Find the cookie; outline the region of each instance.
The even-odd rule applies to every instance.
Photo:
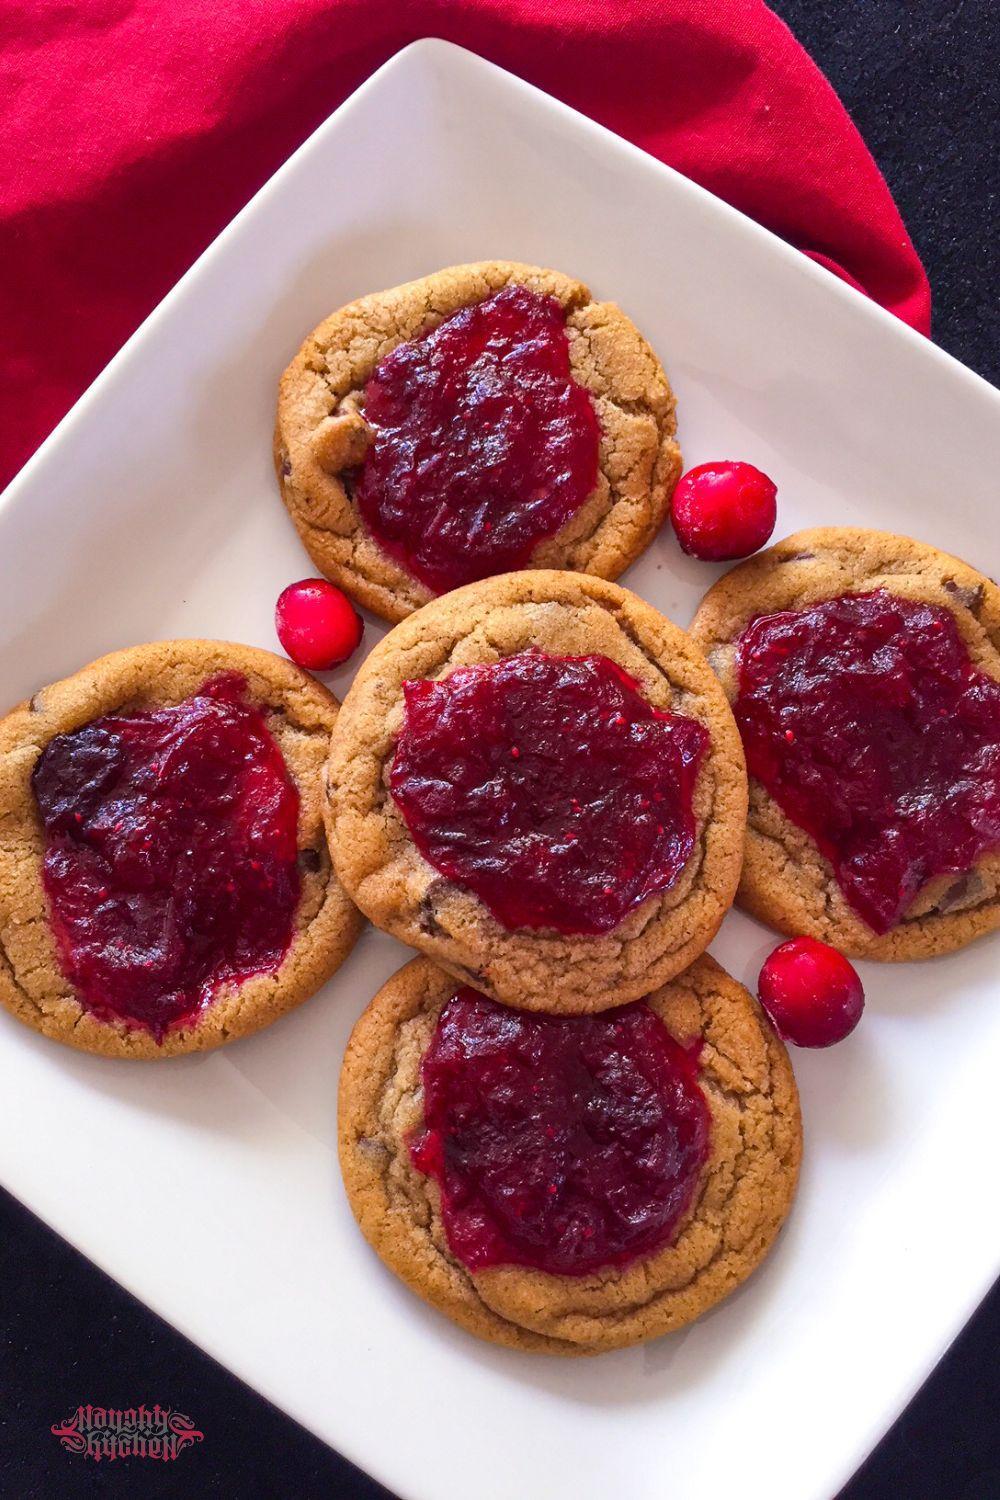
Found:
[[[392,289],[360,298],[325,319],[306,340],[281,380],[274,450],[282,498],[315,565],[363,606],[394,623],[453,586],[520,567],[553,567],[614,579],[645,549],[663,523],[681,466],[672,390],[652,349],[615,304],[594,301],[585,285],[553,270],[499,261],[453,267]]]
[[[324,834],[322,773],[337,712],[337,700],[299,668],[265,651],[223,642],[181,640],[138,646],[108,655],[34,694],[0,722],[0,1001],[14,1016],[46,1036],[107,1057],[159,1058],[211,1048],[262,1028],[312,995],[334,972],[357,938],[362,919],[334,875]]]
[[[824,528],[797,533],[735,568],[708,590],[690,629],[722,681],[745,739],[750,776],[750,811],[739,904],[782,933],[813,935],[853,957],[892,960],[927,958],[955,950],[1000,926],[1000,602],[998,586],[966,563],[905,536],[853,528]],[[750,676],[739,668],[736,645],[744,634]]]
[[[472,1334],[528,1352],[568,1355],[597,1353],[650,1339],[690,1323],[740,1285],[763,1259],[789,1211],[796,1185],[801,1151],[801,1118],[788,1055],[749,993],[706,955],[680,976],[625,1010],[555,1021],[559,1031],[587,1029],[585,1043],[570,1035],[533,1070],[546,1116],[524,1130],[521,1115],[508,1129],[517,1165],[489,1178],[457,1215],[453,1199],[443,1199],[438,1177],[417,1168],[426,1150],[427,1053],[440,1043],[442,1012],[458,1003],[452,978],[423,958],[413,960],[386,982],[357,1023],[344,1060],[338,1101],[340,1161],[348,1197],[363,1234],[383,1260],[411,1289]],[[631,1150],[614,1126],[615,1078],[592,1071],[606,1046],[617,1046],[610,1028],[630,1019],[667,1034],[665,1044],[693,1061],[705,1129],[691,1191],[665,1242],[645,1254],[573,1275],[537,1268],[558,1242],[560,1256],[586,1256],[586,1237],[621,1229],[613,1202],[618,1184],[609,1179]],[[499,1125],[478,1134],[476,1118],[443,1154],[470,1173],[483,1166],[476,1153],[495,1152]],[[519,1263],[481,1251],[495,1224],[523,1223]],[[567,1153],[580,1116],[600,1118],[601,1130]],[[554,1077],[563,1055],[574,1058],[574,1088],[566,1095]],[[649,1168],[641,1212],[657,1199]],[[476,996],[462,992],[465,1015],[474,1015]],[[575,1063],[581,1045],[587,1053],[586,1080]],[[544,1160],[553,1135],[560,1166]],[[662,1152],[654,1158],[664,1174],[674,1165]],[[505,1190],[523,1194],[514,1205],[506,1201]],[[516,1017],[539,1028],[540,1016]],[[460,1065],[449,1055],[449,1079]],[[494,1092],[485,1107],[504,1103]]]
[[[746,781],[739,737],[720,686],[690,638],[635,595],[605,580],[547,570],[511,574],[457,590],[400,624],[370,653],[346,697],[331,746],[327,829],[340,881],[371,920],[487,995],[513,1006],[546,1011],[594,1011],[633,999],[683,970],[709,944],[733,898],[739,874],[746,809]],[[415,711],[432,722],[420,733]]]

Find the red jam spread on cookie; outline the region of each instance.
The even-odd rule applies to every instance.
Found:
[[[846,900],[873,930],[883,934],[900,922],[918,892],[934,876],[965,873],[983,853],[1000,845],[1000,683],[974,668],[951,612],[881,590],[831,599],[802,610],[759,617],[746,628],[737,645],[739,693],[733,709],[742,734],[750,772],[796,825],[808,833],[831,863]]]
[[[566,934],[608,933],[647,898],[670,888],[690,858],[695,844],[694,788],[709,732],[696,720],[652,708],[629,675],[605,656],[556,657],[531,650],[496,662],[458,668],[441,681],[421,680],[404,683],[405,719],[390,771],[390,789],[419,851],[436,870],[477,896],[505,928],[550,928]]]
[[[472,1271],[513,1263],[560,1275],[583,1275],[603,1267],[623,1265],[666,1246],[693,1199],[709,1148],[710,1114],[699,1084],[696,1051],[683,1048],[649,1007],[640,1002],[593,1015],[570,1017],[527,1013],[504,1007],[470,989],[462,989],[446,1004],[423,1062],[424,1128],[409,1142],[413,1164],[440,1185],[443,1223],[452,1252]]]
[[[516,284],[456,313],[433,330],[396,347],[378,366],[364,389],[364,415],[374,432],[374,440],[353,484],[354,497],[363,520],[382,548],[435,593],[525,565],[538,542],[554,535],[587,500],[598,478],[599,428],[592,398],[571,376],[564,312],[558,301]]]
[[[127,715],[103,717],[52,740],[39,757],[31,782],[45,830],[44,882],[62,967],[84,1005],[102,1019],[120,1019],[162,1037],[171,1026],[193,1019],[221,982],[277,969],[290,943],[299,891],[297,856],[298,794],[262,712],[245,700],[245,679],[229,672],[207,681],[196,695],[176,705]]]

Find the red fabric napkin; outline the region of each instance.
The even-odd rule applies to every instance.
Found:
[[[544,88],[703,184],[808,253],[922,331],[929,331],[929,292],[926,277],[882,177],[832,89],[780,20],[757,0],[271,0],[83,0],[10,0],[0,70],[0,374],[5,394],[0,422],[0,483],[9,478],[190,263],[297,145],[380,63],[411,40],[430,34],[456,41]]]

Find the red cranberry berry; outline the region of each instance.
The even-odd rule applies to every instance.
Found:
[[[275,628],[281,645],[295,664],[311,670],[327,670],[345,661],[360,644],[364,628],[363,620],[343,591],[324,579],[310,578],[291,584],[278,597],[275,612]]]
[[[776,522],[776,487],[771,479],[751,464],[738,461],[718,461],[695,466],[680,478],[672,497],[672,522],[681,547],[685,553],[706,561],[719,561],[743,558],[758,550],[769,540]]]
[[[844,1039],[858,1025],[864,1006],[864,992],[859,976],[849,961],[837,949],[810,937],[800,937],[781,944],[771,953],[760,971],[758,989],[760,1002],[779,1035],[786,1041],[802,1047],[818,1048],[830,1046]]]

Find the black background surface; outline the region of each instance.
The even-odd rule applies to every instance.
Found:
[[[238,1497],[242,1500],[372,1500],[385,1492],[205,1357],[5,1196],[0,1194],[0,1500],[101,1495]],[[932,280],[936,340],[966,363],[1000,385],[1000,166],[1000,5],[994,0],[778,0],[774,7],[817,59],[846,103],[888,180]],[[840,1497],[851,1500],[1000,1500],[1000,1422],[997,1417],[1000,1290],[994,1292],[918,1396]],[[64,1453],[48,1428],[86,1401],[118,1407],[156,1401],[186,1411],[207,1436],[173,1465],[138,1462],[96,1466]],[[774,1441],[781,1443],[784,1413],[774,1412]],[[386,1412],[386,1442],[392,1442],[392,1413]],[[475,1475],[470,1475],[468,1500],[476,1500]],[[509,1500],[545,1500],[544,1496],[511,1496]],[[931,1194],[927,1214],[939,1211]]]

